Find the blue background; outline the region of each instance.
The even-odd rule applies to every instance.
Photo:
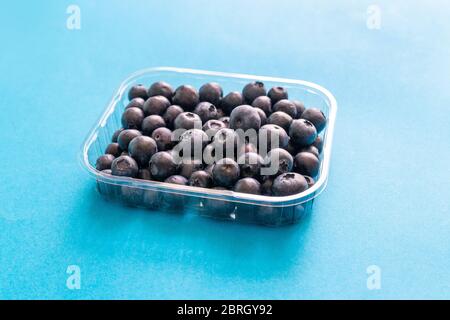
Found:
[[[371,30],[366,27],[368,1],[228,1],[219,3],[215,1],[77,1],[81,14],[81,30],[67,30],[66,25],[68,1],[2,2],[0,13],[0,144],[2,153],[0,171],[0,298],[364,298],[450,298],[450,169],[450,26],[448,1],[376,1],[381,9],[381,30]],[[79,166],[77,155],[84,138],[99,116],[120,82],[132,72],[142,68],[164,65],[304,79],[322,84],[336,96],[339,106],[328,187],[315,203],[314,213],[298,225],[277,229],[229,224],[196,217],[182,218],[164,214],[156,214],[106,203],[95,191],[95,184]],[[69,290],[66,286],[68,265],[78,265],[81,269],[81,290]],[[366,268],[376,264],[381,270],[381,290],[368,290]]]

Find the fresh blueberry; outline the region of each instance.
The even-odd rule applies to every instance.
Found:
[[[296,119],[292,121],[290,128],[289,135],[291,140],[296,146],[301,147],[307,146],[312,144],[315,140],[317,136],[317,132],[315,127],[312,123],[307,120],[303,119]]]
[[[171,150],[174,144],[172,131],[169,129],[165,127],[159,127],[153,131],[151,137],[155,140],[157,145],[158,151],[164,151]]]
[[[171,152],[165,151],[161,151],[156,153],[151,157],[149,165],[151,174],[154,179],[159,181],[163,181],[170,176],[177,174],[179,167],[174,158]]]
[[[280,148],[275,148],[270,151],[267,155],[265,159],[265,166],[274,168],[274,170],[278,170],[273,175],[278,175],[284,173],[289,172],[293,169],[294,160],[292,156],[289,152],[284,149]]]
[[[163,115],[171,104],[169,100],[165,97],[160,95],[156,96],[153,96],[147,99],[144,104],[143,109],[145,113],[146,116],[151,115]]]
[[[146,100],[148,99],[148,96],[146,87],[141,84],[137,84],[137,85],[131,87],[128,93],[128,98],[130,101],[135,98],[139,98],[138,97],[143,99]]]
[[[229,188],[233,186],[238,179],[240,175],[240,171],[239,166],[233,159],[229,158],[224,158],[217,161],[212,169],[213,177],[215,184],[222,187]]]
[[[288,94],[287,90],[283,87],[279,86],[274,86],[276,87],[272,87],[268,92],[268,96],[271,100],[272,104],[276,104],[279,101],[284,99],[288,99]]]
[[[229,115],[232,111],[235,108],[243,104],[243,98],[241,93],[235,91],[229,93],[221,100],[221,104],[220,105],[224,112]]]
[[[158,96],[158,95],[163,96],[169,100],[171,100],[173,95],[173,89],[168,83],[161,81],[153,83],[149,88],[148,91],[148,95],[149,97]]]
[[[212,140],[212,144],[214,145],[215,151],[215,156],[219,158],[229,157],[233,157],[236,153],[239,142],[239,137],[234,130],[227,128],[223,128],[218,131],[214,136]]]
[[[269,97],[265,96],[259,96],[253,101],[252,106],[256,108],[258,108],[264,111],[266,115],[270,115],[272,112],[272,105],[271,100]]]
[[[262,157],[258,154],[253,152],[249,152],[240,156],[237,161],[239,165],[241,177],[246,178],[246,177],[255,178],[259,176],[260,174],[261,166],[263,165],[264,161]]]
[[[308,188],[308,184],[305,178],[301,175],[297,173],[289,172],[290,173],[285,173],[278,176],[274,181],[272,187],[272,191],[274,196],[287,196],[297,194],[307,189]]]
[[[206,133],[207,133],[209,137],[213,137],[220,129],[225,128],[226,128],[226,126],[223,122],[219,120],[218,120],[213,119],[209,120],[203,125],[202,130]]]
[[[298,119],[301,118],[302,113],[305,111],[305,107],[304,103],[298,100],[291,100],[294,105],[296,106],[297,114],[296,118]]]
[[[268,123],[280,126],[281,127],[287,132],[289,131],[289,128],[293,120],[291,116],[284,112],[280,111],[276,111],[270,115],[268,119]]]
[[[114,143],[114,142],[108,145],[105,150],[105,154],[110,154],[114,156],[115,157],[119,157],[123,151],[120,147],[118,143]]]
[[[286,99],[282,99],[273,105],[273,111],[281,111],[286,113],[294,119],[297,117],[297,108],[295,104],[289,100]]]
[[[320,162],[318,158],[313,154],[309,152],[300,152],[295,156],[294,161],[294,171],[298,172],[298,173],[312,177],[316,177],[319,172],[320,166]]]
[[[144,169],[139,169],[137,176],[138,179],[146,180],[150,180],[152,179],[150,171],[148,168],[142,168]]]
[[[192,173],[192,175],[190,176],[188,184],[191,186],[206,188],[210,188],[213,184],[213,180],[211,174],[205,171],[201,170]]]
[[[249,83],[243,88],[242,95],[244,99],[247,104],[252,104],[252,103],[257,97],[266,95],[266,90],[263,83],[259,81]]]
[[[183,85],[178,87],[175,91],[172,101],[173,101],[173,104],[181,106],[184,110],[191,111],[195,108],[199,101],[199,96],[197,90],[193,87],[189,85]]]
[[[96,169],[100,171],[101,171],[112,168],[111,167],[111,165],[115,158],[113,155],[109,154],[106,154],[99,157],[96,162]]]
[[[231,112],[230,117],[230,128],[235,130],[237,129],[241,129],[245,131],[251,129],[258,130],[261,126],[261,119],[257,110],[257,109],[249,105],[242,105],[237,107]]]
[[[319,155],[322,151],[323,149],[323,141],[321,137],[319,136],[317,136],[317,137],[314,141],[312,145],[316,147],[318,149]]]
[[[144,120],[144,112],[140,109],[136,107],[132,107],[125,110],[123,114],[122,113],[121,121],[123,128],[128,129],[141,129],[143,118]]]
[[[312,177],[304,175],[304,177],[308,184],[308,188],[311,188],[315,183],[315,181]]]
[[[154,130],[161,127],[166,127],[166,124],[164,120],[161,116],[157,115],[150,115],[150,116],[145,117],[142,123],[142,131],[144,135],[151,136]]]
[[[196,107],[194,111],[200,118],[202,121],[204,123],[209,120],[213,119],[217,119],[217,110],[216,108],[212,103],[208,102],[200,102]]]
[[[112,175],[118,176],[122,176],[131,177],[133,178],[137,176],[139,168],[137,163],[132,157],[128,156],[121,156],[117,158],[112,162],[111,167]]]
[[[229,127],[230,118],[227,116],[219,118],[219,122],[220,121],[224,123],[226,128],[230,128]]]
[[[200,117],[196,114],[191,112],[183,112],[176,117],[174,123],[174,128],[177,129],[185,129],[187,130],[192,129],[196,127],[201,127],[202,123],[202,121]]]
[[[281,147],[279,148],[284,148],[288,145],[289,141],[289,137],[286,132],[283,128],[277,125],[271,124],[266,124],[260,128],[258,134],[259,142],[259,146],[260,150],[263,146],[266,148],[266,151],[270,151],[271,149]]]
[[[267,117],[265,113],[262,109],[258,108],[254,108],[258,113],[260,117],[261,121],[261,126],[265,125],[266,123],[267,125]]]
[[[237,192],[253,194],[258,195],[260,195],[262,191],[261,190],[261,184],[255,179],[250,177],[246,177],[237,181],[235,185],[234,186],[233,191]]]
[[[302,119],[305,119],[311,122],[316,128],[318,133],[319,133],[325,128],[327,120],[325,115],[324,114],[320,109],[314,108],[309,108],[304,111],[301,116]]]
[[[148,166],[150,158],[158,151],[157,146],[155,140],[147,136],[138,136],[133,139],[130,143],[128,149],[129,153],[136,161],[141,168],[144,168]]]
[[[140,109],[143,110],[143,107],[145,103],[145,100],[139,97],[132,99],[128,104],[125,109],[131,108],[135,107]]]
[[[188,184],[188,180],[183,176],[179,175],[173,175],[169,177],[163,182],[170,183],[180,185],[186,185]]]
[[[141,136],[142,134],[141,132],[135,129],[125,129],[127,130],[123,130],[119,135],[117,140],[120,147],[123,151],[127,151],[128,150],[128,146],[131,140],[138,136]]]
[[[180,166],[180,173],[178,173],[188,179],[192,174],[193,172],[198,171],[203,169],[203,164],[201,161],[193,159],[183,159],[183,160]]]
[[[174,122],[176,118],[179,114],[183,113],[184,111],[180,106],[174,105],[172,105],[168,107],[163,116],[164,121],[165,121],[168,128],[173,129],[174,127]]]
[[[299,152],[299,148],[296,146],[290,141],[289,142],[285,149],[287,151],[293,156],[294,156]]]
[[[205,132],[199,129],[189,129],[182,134],[180,138],[179,146],[176,147],[182,152],[183,159],[192,159],[201,160],[203,155],[203,150],[208,143],[209,139]]]
[[[199,99],[202,103],[204,101],[209,102],[216,106],[218,106],[222,97],[223,97],[223,91],[221,87],[218,83],[210,82],[212,83],[207,83],[202,86],[199,90]]]
[[[320,155],[318,150],[315,146],[311,145],[310,146],[304,147],[299,150],[299,152],[308,152],[314,154],[318,159]]]
[[[111,142],[116,143],[118,141],[118,137],[120,133],[125,129],[121,128],[117,130],[113,133],[113,134]]]

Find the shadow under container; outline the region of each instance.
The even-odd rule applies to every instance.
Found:
[[[114,95],[103,114],[90,132],[83,145],[81,155],[82,165],[97,182],[97,190],[107,199],[121,202],[129,206],[140,207],[158,211],[165,211],[183,214],[198,214],[206,217],[245,223],[252,223],[270,226],[279,226],[292,224],[298,221],[313,209],[313,201],[325,188],[327,183],[330,161],[332,140],[337,108],[336,100],[330,92],[321,86],[306,81],[271,77],[164,67],[145,69],[135,73],[125,80]],[[283,86],[288,90],[290,99],[300,100],[308,107],[316,107],[322,110],[327,118],[327,125],[320,135],[323,141],[320,169],[313,186],[301,193],[283,197],[273,197],[194,187],[177,185],[161,182],[136,179],[109,175],[95,169],[96,159],[103,154],[114,132],[121,127],[121,116],[128,102],[127,92],[132,86],[138,84],[149,85],[157,81],[164,81],[169,83],[175,88],[183,84],[190,84],[197,88],[208,82],[218,82],[226,93],[232,91],[241,91],[243,86],[251,81],[263,81],[267,89],[273,86]]]

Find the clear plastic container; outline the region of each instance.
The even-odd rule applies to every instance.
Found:
[[[146,208],[156,211],[168,211],[187,214],[197,214],[207,217],[237,222],[252,223],[270,226],[280,226],[295,223],[312,210],[313,201],[324,189],[327,183],[334,126],[337,108],[336,100],[328,90],[316,84],[299,80],[270,77],[166,67],[143,69],[133,74],[122,83],[83,144],[80,157],[82,165],[97,182],[97,189],[107,200],[115,200],[133,206]],[[121,115],[128,102],[127,93],[130,87],[137,84],[149,85],[157,81],[165,81],[176,87],[182,84],[190,84],[197,88],[207,82],[217,82],[222,86],[225,92],[240,91],[246,83],[257,80],[264,82],[266,87],[282,86],[288,89],[290,99],[297,99],[305,103],[306,108],[313,106],[321,109],[328,119],[327,126],[321,134],[324,143],[321,158],[320,170],[314,185],[302,193],[283,197],[275,197],[254,195],[171,184],[109,175],[98,171],[95,167],[96,159],[103,154],[106,147],[110,142],[114,131],[121,127]]]

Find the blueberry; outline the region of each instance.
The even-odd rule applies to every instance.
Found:
[[[145,100],[148,99],[148,96],[146,87],[141,84],[137,84],[137,85],[131,87],[128,93],[128,98],[130,101],[135,98],[141,98]]]
[[[272,124],[277,125],[283,128],[286,132],[289,131],[289,128],[293,120],[291,116],[284,112],[280,111],[276,111],[270,115],[268,119],[268,123]]]
[[[125,109],[131,108],[135,107],[140,109],[143,110],[143,105],[144,107],[145,100],[139,97],[132,99],[128,104]]]
[[[301,147],[307,146],[312,144],[315,140],[317,136],[317,131],[313,124],[307,120],[303,119],[296,119],[292,121],[290,128],[289,135],[291,140],[296,146]]]
[[[180,185],[186,185],[188,184],[188,180],[183,176],[179,175],[173,175],[169,177],[163,182],[170,183]]]
[[[168,83],[161,81],[153,83],[149,88],[148,91],[148,95],[149,97],[158,96],[163,96],[169,100],[171,100],[173,95],[173,89]]]
[[[229,187],[233,186],[238,179],[240,175],[240,171],[239,166],[233,159],[229,158],[224,158],[217,161],[214,166],[212,170],[214,182],[218,186],[229,188]]]
[[[145,113],[146,116],[151,115],[161,115],[161,116],[166,112],[167,108],[171,105],[169,100],[165,97],[160,95],[158,96],[153,96],[147,99],[144,104],[143,109]]]
[[[171,130],[165,127],[159,127],[153,131],[151,137],[155,140],[157,145],[158,151],[166,151],[172,149],[174,143],[173,139],[173,135]]]
[[[218,83],[210,82],[212,83],[207,83],[202,86],[199,90],[199,99],[202,103],[204,101],[209,102],[217,106],[219,105],[220,101],[223,96],[223,91],[221,87]]]
[[[136,178],[144,180],[150,180],[152,179],[151,174],[149,169],[145,168],[141,169],[139,169],[138,173]]]
[[[142,131],[144,135],[151,136],[154,130],[161,127],[165,127],[166,125],[165,121],[164,120],[161,116],[157,115],[152,115],[145,117],[142,123]]]
[[[240,169],[240,173],[242,178],[251,177],[251,178],[258,177],[260,174],[261,166],[263,165],[264,161],[262,157],[258,154],[253,152],[249,152],[244,154],[239,157],[237,162],[238,162]]]
[[[184,110],[188,110],[189,111],[193,110],[198,103],[199,101],[199,96],[196,89],[193,87],[189,85],[183,85],[178,87],[175,91],[172,101],[173,101],[173,104],[181,106]]]
[[[313,154],[309,152],[300,152],[295,156],[294,161],[295,166],[294,170],[299,173],[305,175],[312,177],[316,177],[319,172],[320,166],[320,162],[318,158]]]
[[[155,140],[147,136],[138,136],[133,139],[130,143],[128,149],[130,156],[133,157],[141,168],[144,168],[148,166],[150,158],[158,151],[157,146]]]
[[[262,109],[256,108],[254,108],[258,113],[261,120],[261,126],[265,125],[267,122],[267,117],[265,113]]]
[[[197,114],[190,112],[183,112],[177,116],[174,122],[174,128],[177,129],[185,129],[187,130],[192,129],[197,126],[197,127],[201,127],[202,123],[201,119]]]
[[[271,124],[266,124],[260,128],[258,133],[259,143],[260,150],[265,143],[266,151],[270,151],[273,148],[277,147],[284,148],[288,145],[289,137],[286,132],[283,128],[277,125]],[[278,145],[275,143],[278,142]]]
[[[219,156],[219,158],[228,157],[234,157],[236,151],[239,143],[239,137],[234,130],[227,128],[223,128],[218,131],[214,136],[212,140],[212,144],[213,144],[216,151],[216,156]]]
[[[256,108],[258,108],[264,111],[266,115],[270,115],[272,112],[272,105],[271,100],[269,97],[265,96],[259,96],[253,101],[252,106]]]
[[[217,119],[217,110],[215,106],[212,103],[208,102],[200,102],[195,108],[194,113],[195,113],[199,116],[203,123],[204,123],[209,120],[213,119]]]
[[[296,118],[298,119],[301,118],[302,113],[305,111],[305,107],[303,102],[296,100],[291,100],[294,105],[296,106],[297,114]]]
[[[127,130],[123,130],[119,135],[117,140],[119,145],[122,150],[126,151],[128,150],[128,146],[131,140],[138,136],[141,136],[142,134],[141,132],[135,129],[125,129]]]
[[[118,137],[120,133],[125,129],[121,128],[117,130],[116,130],[113,134],[111,142],[115,143],[118,142]]]
[[[304,111],[301,116],[302,119],[305,119],[311,122],[316,128],[318,133],[319,133],[325,128],[327,120],[325,115],[324,114],[320,109],[314,108],[309,108]]]
[[[106,154],[99,157],[96,162],[96,169],[100,171],[108,169],[110,169],[112,163],[115,158],[113,155],[109,154]]]
[[[133,177],[133,178],[137,176],[139,168],[137,163],[132,157],[128,156],[121,156],[117,158],[112,162],[111,167],[112,175],[119,176]]]
[[[183,160],[180,166],[180,170],[179,174],[183,176],[188,179],[192,174],[193,172],[198,171],[203,169],[203,164],[201,161],[193,159],[183,159]]]
[[[125,110],[123,114],[122,113],[121,121],[123,128],[128,129],[141,129],[143,118],[144,120],[144,112],[140,109],[136,107],[132,107]]]
[[[205,171],[201,170],[192,173],[192,175],[190,176],[188,184],[191,186],[206,188],[210,188],[213,184],[213,180],[211,174]]]
[[[241,156],[245,154],[246,153],[257,153],[258,151],[256,145],[250,142],[244,141],[244,142],[239,144],[239,147],[237,155]]]
[[[293,169],[294,160],[292,156],[289,152],[284,149],[280,148],[275,148],[270,151],[267,155],[264,162],[266,167],[271,167],[276,171],[275,175],[284,173],[289,172]]]
[[[243,104],[243,98],[241,93],[235,91],[229,93],[221,100],[221,104],[220,105],[223,110],[226,114],[230,114],[234,108],[235,108]]]
[[[276,87],[272,87],[268,92],[268,96],[271,100],[272,104],[276,104],[279,101],[284,99],[288,99],[288,94],[287,90],[283,87],[279,86],[274,86]]]
[[[318,159],[320,155],[319,156],[319,152],[318,150],[315,146],[311,145],[310,146],[304,147],[299,150],[299,152],[308,152],[314,154]]]
[[[199,129],[189,129],[182,134],[180,138],[179,147],[183,152],[183,159],[194,159],[201,160],[203,155],[202,151],[208,143],[209,139],[206,133]],[[199,152],[198,154],[195,152]]]
[[[217,119],[219,119],[226,116],[226,115],[223,109],[218,107],[216,107],[217,111]]]
[[[118,143],[110,143],[105,150],[105,154],[110,154],[114,156],[115,157],[119,157],[123,151],[120,147]]]
[[[286,147],[285,146],[285,150],[287,150],[290,154],[294,156],[299,152],[299,148],[296,146],[290,141]]]
[[[179,114],[183,113],[184,111],[180,106],[174,105],[172,105],[168,107],[163,115],[163,118],[168,128],[173,129],[174,127],[174,122],[176,118]]]
[[[262,195],[268,196],[272,196],[272,187],[274,179],[274,177],[272,176],[262,176],[261,191]]]
[[[226,116],[224,117],[219,118],[219,122],[220,121],[224,123],[226,128],[230,128],[229,127],[230,118]]]
[[[273,111],[281,111],[286,113],[292,117],[294,120],[297,116],[297,109],[296,105],[292,102],[286,99],[282,99],[273,105]]]
[[[321,137],[319,136],[317,136],[317,137],[314,141],[312,145],[316,147],[318,149],[319,155],[322,151],[323,149],[323,141]]]
[[[312,177],[304,175],[304,177],[308,184],[308,188],[311,188],[315,183],[315,181]]]
[[[308,185],[306,179],[301,175],[297,173],[289,172],[290,173],[285,173],[278,176],[274,181],[272,187],[272,191],[274,196],[284,196],[293,195],[301,192],[307,189]]]
[[[231,112],[230,117],[230,128],[235,130],[237,129],[241,129],[245,131],[251,129],[258,130],[261,125],[261,119],[257,110],[257,109],[249,105],[242,105],[237,107]]]
[[[210,143],[204,148],[203,153],[203,162],[207,163],[211,163],[218,159],[216,157],[216,146],[212,143]]]
[[[218,120],[213,119],[209,120],[203,125],[202,130],[206,133],[207,133],[209,137],[213,137],[220,129],[225,128],[226,128],[226,126],[223,122],[219,120]]]
[[[252,103],[257,97],[266,95],[266,90],[263,83],[259,81],[249,83],[243,88],[242,95],[244,99],[247,104],[252,104]]]
[[[255,179],[250,177],[246,177],[239,180],[238,180],[233,189],[233,191],[238,192],[259,195],[261,194],[261,186],[259,182]]]
[[[174,158],[171,152],[165,151],[161,151],[156,153],[151,157],[149,165],[151,174],[154,179],[159,181],[163,181],[170,176],[177,174],[179,167]]]

